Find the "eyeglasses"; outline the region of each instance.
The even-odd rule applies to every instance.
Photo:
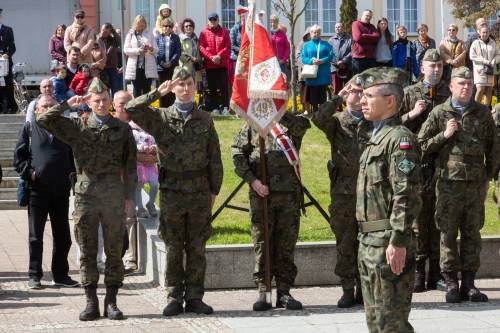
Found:
[[[362,97],[366,97],[364,98],[370,99],[380,96],[387,97],[392,95],[388,94],[374,94],[366,93],[362,93],[358,96]]]
[[[79,19],[83,19],[86,17],[83,15],[76,15],[75,18]]]
[[[189,24],[187,25],[185,25],[184,28],[193,28],[193,25]]]

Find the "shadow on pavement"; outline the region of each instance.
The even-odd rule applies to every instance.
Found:
[[[61,304],[59,303],[39,303],[29,302],[23,303],[25,302],[21,303],[0,303],[0,310],[3,309],[18,309],[30,307],[51,307],[58,306]]]

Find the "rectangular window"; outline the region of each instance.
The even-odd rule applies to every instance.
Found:
[[[136,15],[140,15],[144,16],[148,24],[148,29],[152,31],[155,27],[159,7],[163,4],[169,4],[169,0],[135,0],[135,15],[133,15],[132,20],[134,19]]]
[[[416,28],[418,24],[418,9],[417,0],[387,0],[387,18],[389,22],[389,28],[392,33],[397,36],[396,32],[396,28],[401,25],[405,26],[407,29],[409,34],[416,34]]]
[[[221,14],[220,21],[221,25],[228,29],[231,29],[237,21],[236,18],[236,9],[239,5],[244,6],[248,6],[248,0],[221,0]]]
[[[319,24],[322,30],[322,34],[333,34],[335,31],[335,24],[337,20],[337,0],[310,0],[306,8],[305,15],[305,29],[315,24]]]

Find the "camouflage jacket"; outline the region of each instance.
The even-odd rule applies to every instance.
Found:
[[[111,191],[124,191],[125,199],[133,199],[137,182],[136,145],[130,126],[112,117],[100,128],[93,113],[89,117],[83,118],[67,118],[62,116],[63,112],[69,108],[68,104],[64,102],[51,108],[41,116],[37,123],[62,141],[71,146],[74,156],[77,179],[75,186],[75,193],[94,196],[105,195]]]
[[[154,109],[150,104],[161,97],[159,91],[155,90],[128,102],[125,109],[130,118],[143,129],[154,137],[158,147],[159,173],[160,188],[191,193],[209,191],[213,194],[218,194],[222,185],[223,171],[219,140],[213,121],[208,113],[195,107],[185,121],[181,117],[173,105],[167,108]]]
[[[409,86],[404,89],[404,96],[402,104],[400,108],[400,112],[402,124],[411,130],[414,134],[418,134],[424,122],[434,107],[444,102],[451,94],[448,87],[448,83],[442,79],[435,88],[435,94],[433,99],[431,99],[430,88],[426,87],[422,79],[414,85]],[[410,120],[408,114],[414,107],[417,101],[418,100],[425,100],[426,104],[426,110],[415,119]]]
[[[370,139],[373,128],[373,123],[363,119],[357,123],[348,112],[337,112],[338,105],[342,102],[342,98],[338,96],[334,96],[332,100],[325,103],[321,106],[319,111],[313,113],[312,118],[313,123],[321,130],[325,133],[331,145],[331,158],[334,164],[333,175],[330,176],[332,180],[331,185],[331,194],[345,194],[356,195],[356,180],[359,169],[359,158],[367,143]]]
[[[492,116],[485,106],[472,101],[462,115],[451,106],[451,96],[446,102],[434,108],[419,133],[418,138],[424,154],[438,153],[438,165],[439,171],[438,178],[447,180],[484,182],[492,177],[497,170],[500,156],[499,143],[495,126]],[[458,129],[449,140],[444,137],[447,121],[453,118],[458,121]]]
[[[236,174],[249,183],[257,179],[261,179],[259,136],[257,132],[250,129],[246,122],[235,138],[231,149],[233,162]],[[268,176],[267,183],[271,192],[295,192],[300,189],[300,185],[295,174],[294,169],[288,161],[284,153],[282,152],[271,134],[267,134],[266,143],[267,174]],[[280,124],[287,128],[287,133],[295,144],[297,150],[300,150],[301,141],[307,130],[311,126],[309,120],[302,116],[293,114],[286,112],[280,121]]]
[[[405,127],[401,125],[398,117],[394,117],[371,138],[360,158],[360,168],[357,183],[356,215],[360,228],[359,240],[365,244],[376,246],[386,246],[390,243],[399,247],[408,247],[412,239],[412,226],[416,221],[421,208],[421,198],[419,192],[421,185],[420,150],[415,135]],[[382,223],[387,228],[378,228],[378,231],[368,232],[362,232],[362,225],[368,226],[373,223]]]

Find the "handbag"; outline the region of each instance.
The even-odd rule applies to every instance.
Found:
[[[488,64],[483,64],[483,71],[482,69],[483,74],[488,75],[494,75],[494,67]],[[486,56],[483,55],[483,50],[480,45],[479,45],[481,52],[481,56],[486,59],[489,60],[487,56],[487,49],[486,52]]]
[[[312,65],[304,64],[302,68],[301,75],[304,79],[310,79],[315,78],[317,77],[318,67],[320,66],[316,65]],[[320,43],[319,41],[317,48],[317,55],[316,59],[319,59],[319,55]]]
[[[17,202],[20,207],[25,207],[27,206],[29,202],[30,192],[30,186],[29,182],[25,180],[20,177],[18,182],[16,195],[17,197]],[[31,133],[32,131],[30,122],[27,122],[28,129],[29,133],[29,157],[31,161]],[[28,166],[29,168],[30,163],[29,161]]]

